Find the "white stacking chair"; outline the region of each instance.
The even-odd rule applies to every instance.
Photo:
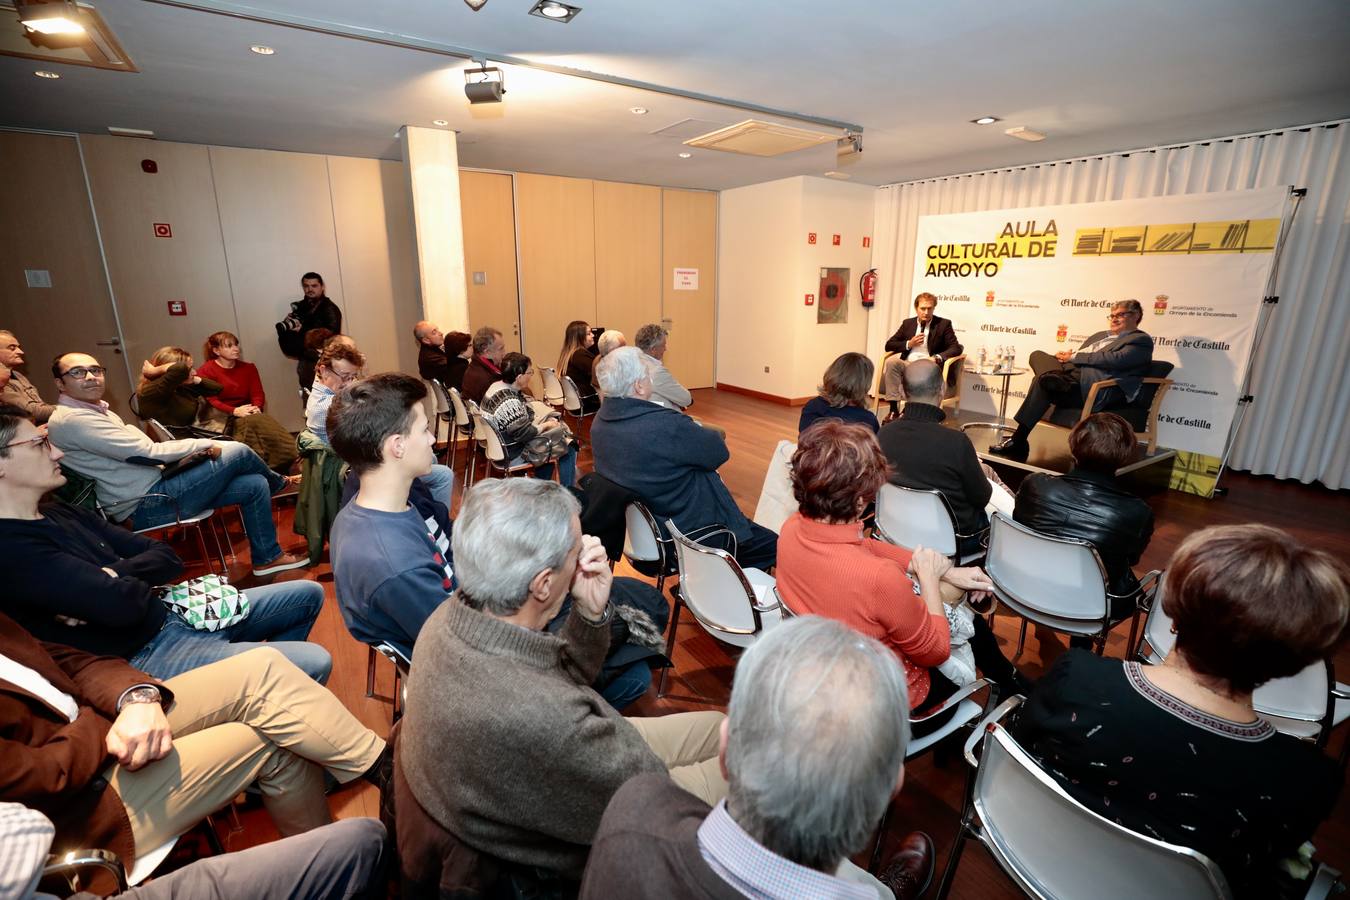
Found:
[[[506,442],[494,418],[484,413],[473,402],[469,401],[470,412],[481,427],[483,438],[484,455],[490,467],[496,470],[506,477],[523,472],[534,472],[536,465],[523,460],[513,463],[507,456],[505,449]],[[554,470],[555,480],[558,471],[558,467],[555,463]]]
[[[553,407],[558,408],[563,408],[565,403],[565,389],[555,370],[550,367],[538,366],[537,370],[540,376],[543,392],[543,401]]]
[[[563,394],[563,410],[565,415],[570,416],[576,420],[576,432],[578,441],[581,441],[581,423],[586,417],[594,416],[596,411],[586,412],[578,389],[574,381],[568,376],[564,375],[561,379]]]
[[[963,566],[981,558],[982,552],[957,556],[961,540],[975,535],[958,534],[954,514],[945,496],[935,489],[915,489],[887,483],[882,485],[876,499],[876,532],[884,541],[912,550],[921,546],[934,550]]]
[[[442,440],[442,426],[444,425],[446,448],[446,463],[453,469],[453,455],[456,444],[453,413],[447,391],[438,378],[422,379],[428,390],[428,422],[432,425],[434,439],[438,442]]]
[[[394,686],[392,702],[392,721],[397,723],[406,705],[406,680],[410,670],[410,660],[396,647],[386,641],[368,645],[366,698],[374,698],[375,667],[377,656],[383,656],[394,665]]]
[[[1332,662],[1318,660],[1293,676],[1271,680],[1255,689],[1252,700],[1255,711],[1282,733],[1323,746],[1327,744],[1332,730],[1350,717],[1350,686],[1336,681]],[[1159,602],[1155,602],[1149,611],[1134,656],[1143,663],[1161,665],[1175,645],[1175,635],[1171,632],[1172,623]]]
[[[458,389],[450,388],[447,392],[453,419],[454,441],[456,448],[461,437],[468,438],[468,458],[463,483],[466,489],[471,483],[471,477],[478,446],[476,439],[476,426]]]
[[[794,495],[791,481],[790,462],[798,444],[780,439],[768,464],[761,492],[753,518],[754,522],[775,532],[780,532],[785,521],[798,510],[798,504]]]
[[[1106,570],[1095,548],[1088,541],[1049,536],[1037,532],[997,512],[992,516],[985,571],[994,585],[995,593],[1004,606],[1024,618],[1015,660],[1023,650],[1028,621],[1068,634],[1094,639],[1099,655],[1104,651],[1107,635],[1115,623],[1110,614],[1111,601]],[[1131,620],[1131,630],[1127,647],[1134,647],[1140,608],[1151,606],[1161,572],[1155,570],[1142,577]]]
[[[656,590],[663,593],[666,577],[676,570],[676,555],[672,540],[662,536],[655,519],[643,503],[632,501],[625,506],[625,535],[623,553],[626,560],[639,573],[656,579]]]

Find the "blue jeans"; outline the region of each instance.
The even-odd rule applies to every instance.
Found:
[[[207,510],[237,505],[241,509],[254,567],[275,560],[281,553],[272,516],[271,496],[284,485],[284,479],[267,467],[266,463],[248,446],[237,442],[222,443],[220,458],[200,464],[168,480],[161,479],[147,492],[165,494],[177,501],[177,511],[181,517],[190,517]],[[139,504],[132,518],[133,528],[138,530],[174,522],[174,503],[162,498],[148,498]]]
[[[627,706],[645,694],[651,683],[651,668],[647,660],[643,659],[635,662],[619,672],[599,693],[616,711],[621,711]]]
[[[556,461],[559,472],[559,481],[565,487],[576,487],[577,459],[578,452],[576,445],[572,445],[566,454]],[[546,463],[535,467],[535,473],[536,477],[547,479],[552,477],[554,469],[554,463]]]
[[[322,646],[305,641],[324,602],[324,589],[317,581],[297,580],[250,588],[244,591],[250,605],[250,613],[243,621],[215,632],[197,631],[172,612],[167,616],[159,633],[129,660],[130,665],[165,681],[182,673],[253,649],[265,641],[318,683],[325,683],[332,669],[332,658]]]
[[[419,477],[436,500],[445,504],[448,510],[450,508],[454,482],[454,472],[446,466],[439,464],[433,464],[429,473]]]

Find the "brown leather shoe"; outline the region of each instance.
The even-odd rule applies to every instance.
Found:
[[[909,834],[902,843],[899,851],[884,867],[878,879],[895,893],[896,900],[913,900],[922,896],[929,886],[934,872],[935,850],[931,837],[923,832],[917,831]]]
[[[884,418],[882,424],[886,424],[898,418],[900,414],[896,411],[890,411]]]

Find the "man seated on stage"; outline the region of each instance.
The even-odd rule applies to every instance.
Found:
[[[594,471],[638,495],[663,527],[668,518],[684,533],[719,523],[732,531],[737,541],[735,556],[739,564],[767,570],[776,563],[777,534],[745,518],[716,470],[731,457],[724,441],[713,432],[698,426],[690,418],[653,400],[651,371],[643,353],[636,347],[624,347],[606,354],[598,368],[599,385],[606,398],[595,419],[591,431]]]
[[[1014,434],[989,449],[992,454],[1024,459],[1029,451],[1028,435],[1053,404],[1058,408],[1082,408],[1092,384],[1114,378],[1119,384],[1099,391],[1092,412],[1100,412],[1124,406],[1137,398],[1152,361],[1153,339],[1138,328],[1143,316],[1142,307],[1136,299],[1114,303],[1108,316],[1109,330],[1092,334],[1077,351],[1061,351],[1052,356],[1042,351],[1032,351],[1028,362],[1034,374],[1032,386],[1014,418],[1018,424]]]
[[[949,359],[961,355],[964,348],[958,341],[951,321],[933,315],[938,301],[933,294],[925,292],[917,295],[914,302],[916,315],[904,320],[898,330],[885,344],[885,350],[896,354],[886,361],[883,373],[883,398],[889,402],[890,410],[886,422],[898,416],[898,402],[904,398],[901,374],[906,363],[922,359],[934,359],[940,367]]]
[[[942,425],[946,415],[942,409],[943,385],[940,368],[935,360],[919,360],[905,366],[902,374],[906,405],[899,418],[883,426],[877,439],[891,467],[891,483],[908,488],[940,491],[951,506],[958,533],[969,537],[959,547],[961,554],[979,552],[978,534],[989,525],[985,509],[994,490],[969,438],[962,431]]]
[[[467,847],[515,865],[537,867],[572,881],[579,879],[603,811],[616,790],[634,774],[658,774],[711,805],[726,795],[726,785],[718,763],[719,711],[701,711],[632,719],[622,717],[591,688],[611,640],[611,570],[599,539],[581,533],[578,502],[562,485],[538,478],[485,479],[468,491],[454,527],[453,548],[459,591],[428,618],[415,648],[406,711],[397,748],[396,781],[407,780],[416,809],[397,799],[400,837],[447,833]],[[560,632],[544,631],[571,594],[574,603]]]
[[[154,442],[141,431],[125,423],[104,400],[106,370],[93,356],[69,352],[57,358],[51,368],[61,398],[48,423],[51,442],[65,452],[65,466],[95,482],[98,499],[118,521],[129,520],[135,531],[175,522],[175,518],[195,516],[205,510],[237,505],[241,512],[251,552],[253,574],[259,577],[308,566],[308,559],[285,553],[279,544],[272,514],[272,496],[292,481],[273,472],[253,450],[241,442],[194,439]],[[200,452],[209,458],[169,478],[162,477],[162,466]]]
[[[904,778],[903,766],[909,734],[905,676],[896,655],[877,642],[831,620],[809,616],[783,622],[744,652],[737,666],[727,718],[721,727],[719,757],[730,786],[727,799],[711,808],[661,776],[640,775],[628,781],[612,799],[596,835],[581,892],[583,900],[605,900],[618,896],[638,900],[674,897],[845,898],[912,900],[922,893],[933,871],[933,843],[925,833],[912,833],[878,880],[848,859],[863,849]]]

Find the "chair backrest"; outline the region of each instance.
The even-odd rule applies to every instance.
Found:
[[[565,374],[561,379],[564,409],[575,415],[581,415],[583,408],[580,393],[574,381]]]
[[[162,442],[175,440],[175,437],[169,429],[155,418],[145,420],[151,436],[156,442]]]
[[[494,417],[483,413],[473,402],[469,401],[475,420],[482,425],[482,436],[485,442],[484,452],[487,459],[491,462],[501,467],[507,467],[510,462],[506,455],[504,446],[505,442]]]
[[[887,483],[880,488],[876,502],[876,521],[878,529],[888,542],[910,549],[923,546],[949,557],[955,556],[957,552],[956,532],[953,513],[940,491],[911,489]]]
[[[665,558],[665,551],[657,522],[648,509],[641,503],[634,501],[626,505],[624,514],[625,524],[624,555],[631,561],[661,563]]]
[[[473,429],[472,434],[473,439],[480,442],[486,443],[488,433],[488,429],[484,422],[484,415],[476,402],[470,400],[465,402],[467,413]]]
[[[670,519],[666,521],[667,529],[675,543],[680,577],[680,594],[685,604],[706,629],[739,635],[756,634],[761,628],[760,615],[754,607],[754,591],[734,558],[726,551],[701,545],[685,536]]]
[[[439,379],[433,378],[431,379],[424,379],[424,382],[429,385],[429,394],[433,398],[435,406],[434,410],[437,415],[444,415],[450,412],[450,402],[445,388],[442,384]]]
[[[985,570],[1002,596],[1027,610],[1057,618],[1085,621],[1104,621],[1108,611],[1105,568],[1092,545],[1082,540],[1053,537],[1041,534],[996,511],[992,518]]]
[[[799,507],[793,492],[790,474],[790,461],[798,445],[788,440],[780,440],[769,462],[753,521],[775,532],[781,531],[782,525]]]
[[[1004,870],[1031,896],[1046,898],[1093,898],[1097,900],[1133,900],[1140,897],[1231,898],[1230,889],[1216,864],[1196,851],[1135,833],[1097,814],[1078,803],[1013,740],[1002,724],[988,725],[974,786],[973,802],[981,823],[981,837]]]
[[[137,418],[141,418],[140,407],[140,397],[138,392],[132,392],[128,399],[128,405],[131,411]]]
[[[458,389],[450,388],[447,393],[456,427],[466,431],[471,424],[465,403]]]
[[[536,368],[540,376],[543,389],[543,401],[551,405],[558,406],[563,405],[565,398],[565,390],[554,368],[541,366]]]

